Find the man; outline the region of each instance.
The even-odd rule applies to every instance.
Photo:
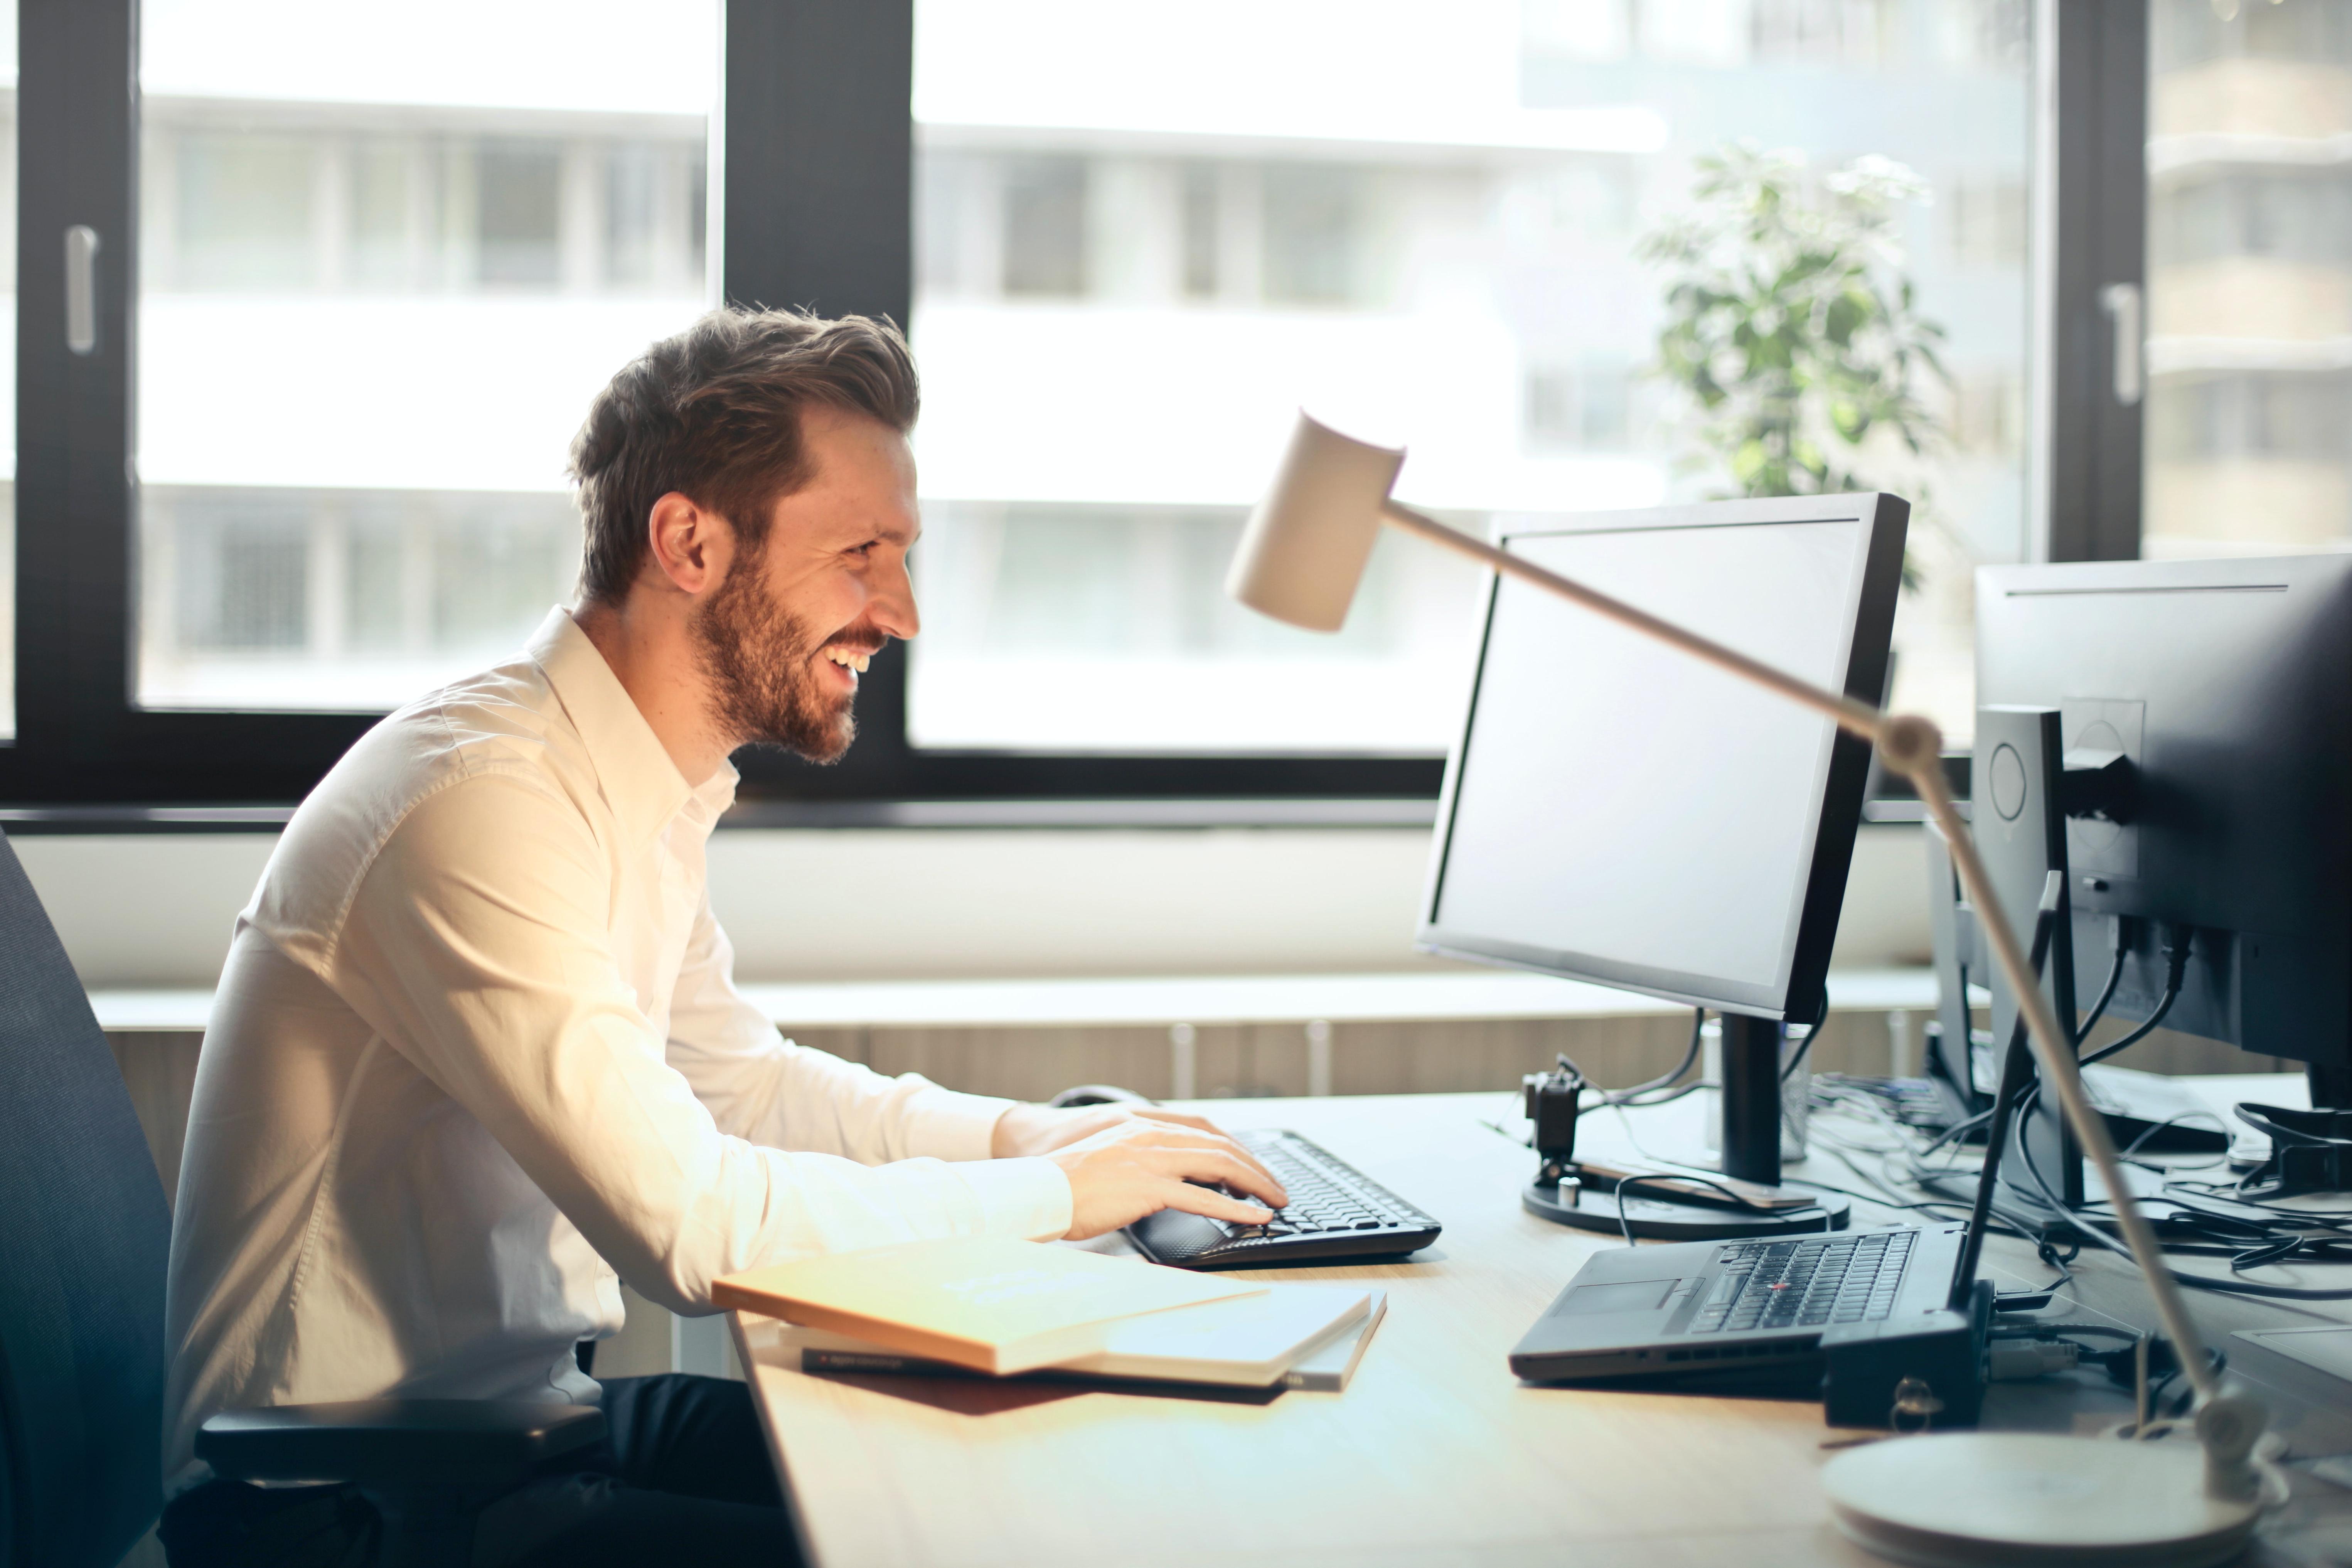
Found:
[[[375,1522],[345,1488],[257,1489],[212,1479],[192,1455],[194,1429],[219,1409],[387,1395],[604,1401],[612,1438],[488,1509],[477,1534],[477,1563],[641,1562],[790,1548],[784,1518],[743,1387],[705,1379],[591,1380],[576,1349],[621,1327],[620,1281],[677,1312],[707,1313],[715,1277],[793,1257],[942,1235],[1097,1236],[1167,1205],[1252,1223],[1267,1212],[1204,1184],[1284,1202],[1271,1173],[1203,1121],[1154,1110],[1058,1110],[955,1093],[792,1046],[732,989],[730,949],[707,902],[704,841],[733,796],[735,748],[770,742],[826,763],[848,748],[858,675],[887,641],[919,629],[905,558],[919,531],[908,433],[919,410],[915,370],[896,331],[866,320],[719,311],[625,367],[596,399],[572,455],[586,537],[580,606],[551,614],[522,656],[394,713],[354,746],[296,813],[237,926],[200,1063],[175,1213],[170,1279],[164,1539],[173,1563],[366,1563]],[[843,940],[856,940],[858,910],[842,909]]]

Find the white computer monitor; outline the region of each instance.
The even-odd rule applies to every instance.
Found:
[[[1755,1016],[1812,1023],[1818,1016],[1868,770],[1868,747],[1821,718],[1659,643],[1499,576],[1489,589],[1477,675],[1464,729],[1450,758],[1417,941],[1424,951],[1538,971]],[[1801,678],[1875,705],[1883,694],[1909,506],[1894,495],[1863,494],[1736,501],[1571,517],[1505,531],[1505,548]]]

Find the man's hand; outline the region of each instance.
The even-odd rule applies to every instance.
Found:
[[[996,1158],[1045,1155],[1124,1121],[1139,1119],[1181,1125],[1213,1132],[1220,1131],[1205,1118],[1127,1102],[1063,1108],[1024,1102],[1012,1105],[998,1120],[992,1131],[991,1154]]]
[[[1062,1168],[1072,1185],[1073,1218],[1067,1236],[1078,1240],[1108,1233],[1164,1208],[1175,1208],[1245,1225],[1265,1223],[1270,1212],[1200,1183],[1222,1184],[1280,1207],[1288,1195],[1264,1164],[1203,1118],[1153,1108],[1111,1105],[1061,1110],[1025,1104],[1013,1106],[1000,1118],[992,1138],[995,1156],[1043,1155]]]

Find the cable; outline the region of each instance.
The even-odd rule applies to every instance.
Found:
[[[2143,1023],[2123,1037],[2087,1056],[2080,1057],[2079,1065],[2085,1067],[2107,1059],[2142,1040],[2160,1025],[2179,995],[2191,943],[2189,927],[2168,924],[2164,952],[2168,962],[2165,991],[2157,1007]]]
[[[1917,1152],[1924,1158],[1947,1143],[1958,1139],[1964,1139],[1967,1133],[1990,1121],[1993,1114],[1992,1109],[1989,1108],[1948,1127]]]
[[[1784,1086],[1788,1083],[1806,1059],[1811,1045],[1825,1024],[1829,1006],[1828,997],[1824,989],[1811,1023],[1807,1027],[1807,1033],[1780,1071],[1779,1081]]]
[[[1692,1093],[1704,1089],[1721,1087],[1714,1080],[1702,1079],[1669,1088],[1648,1092],[1647,1097],[1635,1100],[1621,1097],[1606,1102],[1612,1109],[1621,1109],[1629,1106],[1635,1109],[1645,1109],[1671,1103]],[[1622,1091],[1626,1095],[1634,1091]]]
[[[2140,1148],[2150,1139],[2169,1128],[2200,1119],[2210,1121],[2227,1136],[2230,1131],[2226,1122],[2216,1113],[2209,1110],[2199,1109],[2175,1113],[2147,1126],[2117,1153],[2119,1159],[2139,1164],[2142,1168],[2165,1172],[2210,1170],[2227,1163],[2226,1143],[2223,1152],[2207,1161],[2192,1165],[2159,1165],[2151,1162],[2134,1159]]]
[[[2346,1224],[2352,1224],[2352,1210],[2321,1210],[2299,1208],[2257,1197],[2243,1195],[2244,1178],[2223,1190],[2215,1183],[2191,1181],[2168,1183],[2168,1187],[2177,1186],[2186,1191],[2278,1215],[2282,1217],[2321,1228],[2340,1228]]]
[[[2118,987],[2125,965],[2127,948],[2124,916],[2110,916],[2114,949],[2110,968],[2102,988],[2088,1015],[2080,1021],[2074,1032],[2074,1042],[2077,1050],[2104,1016]]]
[[[1603,1104],[1614,1106],[1643,1106],[1668,1103],[1698,1088],[1698,1083],[1674,1087],[1700,1059],[1706,1010],[1696,1007],[1691,1033],[1684,1058],[1670,1071],[1663,1076],[1622,1090],[1612,1091],[1595,1089]]]
[[[2175,1194],[2170,1202],[2214,1222],[2212,1245],[2193,1243],[2172,1250],[2232,1258],[2234,1267],[2248,1268],[2297,1258],[2333,1262],[2337,1247],[2352,1248],[2352,1229],[2337,1229],[2335,1220],[2352,1221],[2352,1212],[2303,1211],[2248,1200],[2242,1205],[2278,1215],[2274,1230],[2261,1220],[2216,1215]],[[1949,1193],[1943,1184],[1950,1178],[1979,1178],[1979,1172],[1958,1166],[1932,1171],[1924,1160],[1967,1129],[1964,1122],[1909,1152],[1908,1184],[1941,1201],[1888,1205],[1932,1212],[1938,1208],[1967,1208],[1970,1199]],[[2021,1144],[2021,1161],[2040,1196],[2012,1186],[2005,1176],[1995,1175],[2000,1188],[2053,1213],[2092,1244],[2129,1259],[2128,1249],[2060,1204],[2030,1149]],[[2325,1290],[2191,1274],[2169,1270],[2183,1285],[2212,1292],[2284,1300],[2352,1300],[2352,1290]],[[1990,1210],[2002,1230],[2034,1244],[2043,1261],[2070,1279],[2066,1266],[2074,1255],[2042,1231],[2042,1217],[1996,1200]],[[1843,1104],[1878,1121],[1907,1142],[1911,1130],[1862,1095],[1841,1096]],[[1843,1153],[1834,1139],[1823,1138],[1824,1148],[1871,1185],[1888,1190]],[[2014,1114],[2022,1121],[2039,1100],[2039,1086],[2030,1086],[2020,1095]],[[2165,1123],[2147,1129],[2131,1146],[2136,1149]],[[2297,1226],[2330,1233],[2315,1237],[2294,1233]],[[2221,1192],[2206,1194],[2221,1202],[2241,1202]],[[1805,1184],[1837,1192],[1829,1184]],[[2189,1191],[2206,1184],[2181,1184]],[[1870,1151],[1892,1159],[1893,1152]],[[1990,1111],[1969,1121],[1988,1120]]]
[[[2110,1325],[2092,1323],[2048,1323],[2034,1321],[2012,1325],[1994,1325],[1990,1331],[1996,1337],[2026,1337],[2035,1335],[2054,1335],[2070,1332],[2095,1334],[2115,1338],[2135,1344],[2144,1336],[2140,1331]]]
[[[2219,1293],[2296,1300],[2352,1300],[2352,1289],[2326,1289],[2273,1285],[2243,1279],[2223,1279],[2167,1268],[2173,1279],[2185,1287]],[[2070,1210],[2053,1193],[2027,1144],[2021,1139],[2017,1144],[2021,1163],[2050,1208],[2061,1220],[2094,1244],[2137,1264],[2128,1247]]]
[[[1566,1072],[1580,1089],[1591,1089],[1596,1096],[1598,1104],[1607,1106],[1664,1104],[1699,1086],[1683,1086],[1665,1099],[1643,1100],[1633,1098],[1674,1087],[1697,1062],[1701,1053],[1706,1008],[1694,1009],[1694,1020],[1685,1055],[1671,1071],[1657,1078],[1621,1089],[1610,1090],[1593,1082],[1566,1053],[1558,1053],[1555,1058],[1560,1070]]]
[[[1669,1181],[1689,1183],[1713,1188],[1741,1211],[1762,1215],[1783,1217],[1805,1213],[1803,1209],[1775,1210],[1748,1201],[1722,1183],[1699,1175],[1654,1173],[1630,1175],[1619,1179],[1614,1189],[1622,1235],[1628,1247],[1635,1245],[1625,1204],[1627,1188],[1643,1184]],[[1825,1232],[1833,1217],[1825,1210],[1822,1210]]]

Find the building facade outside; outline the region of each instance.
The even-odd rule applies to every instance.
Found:
[[[1298,405],[1411,451],[1399,494],[1478,528],[1708,495],[1721,478],[1684,468],[1671,401],[1650,377],[1660,287],[1632,252],[1640,233],[1687,197],[1693,157],[1737,136],[1801,150],[1816,170],[1881,153],[1918,170],[1933,195],[1906,219],[1905,264],[1949,337],[1948,444],[1927,470],[1915,552],[1927,588],[1905,603],[1899,691],[1966,733],[1968,567],[2021,554],[2029,48],[2024,0],[1465,0],[1437,12],[1401,0],[1183,6],[1045,0],[925,0],[918,6],[915,342],[928,386],[919,449],[928,536],[916,556],[927,628],[912,652],[909,724],[917,744],[1066,751],[1443,751],[1465,693],[1476,580],[1453,563],[1384,544],[1349,629],[1327,640],[1264,624],[1223,599],[1223,564]],[[713,300],[708,185],[718,20],[710,5],[597,0],[598,26],[544,27],[544,4],[435,1],[396,27],[285,0],[233,0],[252,26],[224,29],[218,2],[147,0],[140,297],[139,699],[173,707],[383,708],[510,647],[573,584],[578,531],[561,479],[565,446],[593,390],[624,359]],[[478,47],[425,52],[433,22]]]
[[[2144,550],[2150,556],[2255,554],[2344,548],[2352,537],[2352,4],[2332,0],[2153,0],[2149,136],[2148,371]]]

